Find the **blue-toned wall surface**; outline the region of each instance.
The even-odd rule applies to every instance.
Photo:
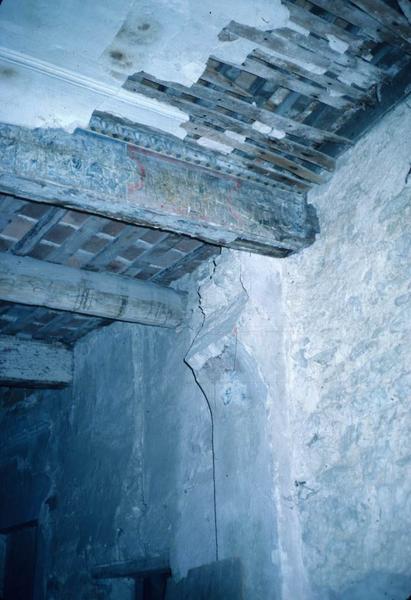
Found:
[[[312,587],[312,597],[322,600],[406,600],[411,593],[411,437],[410,433],[411,359],[410,259],[411,237],[411,107],[406,101],[384,119],[339,161],[339,166],[331,181],[310,194],[310,200],[317,206],[322,232],[313,247],[283,262],[283,272],[286,360],[293,460],[294,502],[301,521],[303,559]]]

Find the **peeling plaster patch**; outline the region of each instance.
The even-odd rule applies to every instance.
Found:
[[[307,37],[310,35],[310,31],[294,22],[290,19],[287,22],[287,27]]]
[[[327,34],[327,38],[331,49],[338,53],[343,54],[346,52],[350,45],[337,37],[331,34]]]
[[[224,62],[231,62],[239,64],[242,64],[250,53],[256,48],[256,44],[248,40],[239,38],[239,39],[231,41],[223,44],[212,52],[214,57]]]
[[[282,138],[286,137],[286,133],[282,130],[281,130],[273,128],[272,129],[269,134],[269,137],[272,137],[278,139],[284,139]]]
[[[332,97],[342,97],[344,94],[334,89],[329,89],[328,92],[331,98]]]
[[[282,130],[271,127],[259,121],[256,121],[252,124],[252,128],[261,133],[268,136],[273,138],[280,139],[284,138],[286,136],[286,132]]]
[[[356,85],[365,89],[367,88],[367,84],[363,77],[360,73],[352,71],[346,71],[342,73],[342,74],[338,76],[338,80],[348,85],[356,84]]]
[[[259,121],[254,121],[252,124],[252,128],[257,131],[265,135],[267,135],[271,133],[272,129],[271,127]]]
[[[225,135],[230,138],[240,143],[241,143],[245,142],[246,138],[246,136],[230,130],[225,130]]]
[[[200,137],[197,141],[198,144],[209,149],[218,151],[224,154],[229,154],[235,149],[232,147],[214,140],[210,139],[206,137]]]
[[[322,75],[326,73],[327,69],[322,67],[320,67],[311,63],[306,63],[302,61],[294,61],[304,68],[312,73],[319,75]]]

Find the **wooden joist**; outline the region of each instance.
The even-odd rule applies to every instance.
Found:
[[[183,126],[189,133],[207,137],[226,145],[231,146],[240,151],[250,155],[269,172],[273,169],[272,165],[277,165],[287,171],[303,180],[313,183],[320,183],[324,181],[324,176],[306,168],[299,164],[284,157],[271,152],[267,149],[259,148],[246,141],[242,142],[222,132],[216,130],[212,131],[208,128],[192,122],[188,121]],[[297,185],[299,180],[292,179]]]
[[[189,235],[205,241],[234,248],[277,256],[285,256],[314,242],[317,225],[315,215],[302,195],[277,190],[261,188],[237,179],[161,155],[161,136],[155,152],[86,132],[71,134],[58,130],[31,130],[3,124],[0,128],[0,191],[38,201],[101,215],[131,223]]]
[[[298,122],[232,97],[228,97],[216,90],[195,84],[189,88],[179,84],[160,81],[147,73],[141,72],[129,79],[126,85],[127,89],[132,90],[173,103],[182,107],[195,106],[195,100],[198,99],[210,102],[215,106],[238,114],[249,121],[250,126],[253,121],[259,121],[268,127],[272,127],[289,134],[319,143],[326,141],[344,144],[351,144],[350,140],[332,133]],[[157,84],[158,89],[143,84],[144,81]],[[166,91],[161,91],[160,86],[166,87]]]
[[[304,145],[294,141],[287,137],[281,138],[270,138],[262,134],[248,125],[225,114],[221,113],[216,113],[205,108],[195,106],[191,111],[191,122],[199,124],[209,129],[210,134],[214,131],[224,129],[240,134],[255,142],[257,146],[266,146],[269,151],[273,152],[284,153],[313,164],[326,170],[333,171],[335,167],[335,160],[331,157],[309,146]]]
[[[329,36],[333,36],[347,44],[350,50],[357,53],[365,43],[366,37],[356,35],[337,25],[320,17],[299,5],[286,0],[281,0],[282,4],[286,6],[290,14],[291,21],[308,32],[313,33],[325,39],[329,39]]]
[[[411,26],[411,0],[398,0],[398,3],[404,16],[405,16],[407,20],[410,24]]]
[[[73,363],[72,352],[60,344],[49,344],[41,341],[22,339],[15,336],[0,335],[0,385],[28,387],[62,387],[70,384],[72,380],[72,373]]]
[[[220,88],[225,92],[227,91],[246,98],[247,100],[253,99],[253,94],[237,83],[232,81],[214,68],[208,63],[207,68],[201,76],[198,83],[206,82]]]
[[[167,327],[175,327],[183,321],[185,306],[185,296],[169,288],[164,288],[149,282],[145,282],[109,273],[97,273],[42,261],[28,257],[20,257],[7,253],[0,253],[0,299],[4,301],[44,307],[115,320]]]
[[[411,44],[411,26],[407,19],[399,12],[390,7],[387,3],[382,0],[351,0],[353,3],[366,13],[372,16],[381,24],[389,29],[396,35],[404,39],[409,44]]]
[[[348,98],[352,101],[356,101],[364,97],[364,91],[339,81],[324,74],[320,75],[306,69],[301,66],[279,58],[274,57],[260,49],[256,49],[247,60],[255,61],[255,59],[267,64],[270,68],[279,69],[295,76],[300,80],[306,80],[315,84],[319,90],[323,90],[333,97],[339,98],[343,96]]]
[[[260,46],[267,48],[277,57],[302,65],[309,65],[308,70],[315,70],[320,73],[331,71],[340,77],[352,79],[360,87],[366,88],[382,79],[384,74],[375,66],[360,58],[350,56],[346,54],[337,52],[331,49],[328,43],[323,40],[306,36],[290,29],[280,29],[273,32],[265,32],[250,26],[231,21],[225,30],[232,34],[253,42]]]
[[[335,94],[331,94],[329,89],[324,86],[323,81],[321,87],[309,81],[299,78],[293,74],[292,70],[286,71],[281,71],[272,64],[269,64],[269,58],[260,53],[260,59],[256,53],[247,58],[241,66],[241,69],[254,75],[265,79],[274,83],[278,86],[286,88],[333,107],[340,110],[349,108],[353,106],[353,102],[347,98],[344,98],[340,91]]]
[[[215,130],[221,127],[252,139],[256,139],[255,133],[260,133],[252,128],[252,122],[248,123],[233,117],[232,114],[226,114],[215,109],[211,109],[184,98],[175,96],[146,85],[137,81],[133,77],[132,81],[127,82],[127,88],[157,99],[161,101],[166,101],[172,105],[187,111],[192,121],[199,120],[203,126],[209,129],[209,137],[213,138],[213,134]],[[266,172],[276,184],[279,189],[294,190],[300,193],[307,190],[307,186],[304,182],[294,180],[285,173],[275,172],[273,168],[271,173]],[[279,140],[280,142],[287,141],[289,148],[297,148],[297,145],[287,137]],[[310,147],[305,146],[303,151],[310,157],[317,151],[312,152]],[[264,137],[260,134],[259,139],[265,144],[269,143],[269,137]],[[272,145],[272,151],[276,152],[276,143]],[[327,162],[326,155],[322,155]],[[233,155],[231,160],[235,161]],[[321,154],[316,157],[321,158]],[[225,96],[221,93],[221,97]],[[299,144],[300,148],[303,144]]]
[[[15,246],[13,250],[15,254],[23,255],[28,254],[56,223],[58,223],[65,211],[62,209],[56,210],[52,208],[42,216],[33,228],[29,230]]]
[[[387,42],[397,47],[404,49],[407,53],[411,53],[411,45],[400,37],[390,29],[374,18],[368,11],[366,12],[346,0],[313,0],[309,0],[312,4],[355,26],[360,28],[362,35],[365,35],[377,42]]]

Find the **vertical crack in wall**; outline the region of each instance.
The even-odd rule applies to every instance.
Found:
[[[201,384],[194,369],[190,363],[188,357],[192,348],[199,337],[204,326],[206,318],[206,314],[202,305],[201,284],[199,284],[197,290],[196,290],[198,298],[198,307],[201,313],[201,323],[190,345],[184,358],[184,362],[190,370],[193,376],[195,382],[204,397],[210,417],[211,431],[212,472],[213,482],[213,501],[214,523],[215,551],[215,556],[217,562],[219,558],[218,539],[217,510],[216,487],[215,445],[214,436],[214,417],[212,407],[204,388]],[[213,269],[209,277],[211,281],[217,268],[216,258],[213,258]]]

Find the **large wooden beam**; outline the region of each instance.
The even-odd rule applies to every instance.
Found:
[[[309,245],[314,241],[317,225],[314,209],[307,204],[303,195],[250,184],[241,179],[199,167],[180,159],[162,155],[161,136],[158,146],[146,149],[87,132],[67,133],[61,130],[32,130],[4,124],[0,126],[0,190],[30,199],[73,208],[133,223],[189,235],[219,245],[277,256],[284,256]]]
[[[168,327],[173,327],[181,323],[184,315],[185,296],[169,288],[165,288],[150,282],[145,282],[123,276],[106,273],[97,273],[37,260],[30,257],[21,257],[6,253],[0,253],[0,300],[45,307],[116,320]]]
[[[72,380],[72,371],[73,365],[72,352],[60,344],[50,344],[33,340],[26,340],[10,336],[0,336],[0,385],[31,387],[61,387],[70,384]]]

